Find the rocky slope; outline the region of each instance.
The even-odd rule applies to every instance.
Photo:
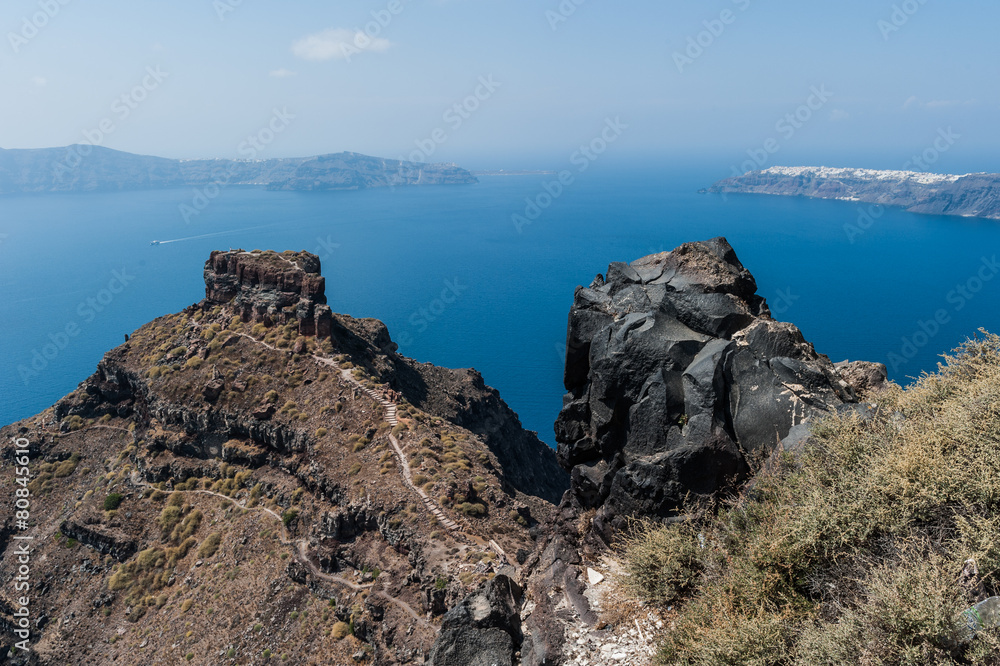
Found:
[[[6,445],[0,458],[0,477],[8,489],[18,467],[30,467],[31,516],[26,527],[16,524],[13,493],[5,494],[0,535],[0,579],[11,581],[17,568],[15,536],[31,536],[31,653],[13,653],[11,663],[263,664],[283,657],[300,664],[423,663],[440,629],[444,611],[502,571],[516,577],[533,544],[529,529],[547,518],[568,480],[550,449],[520,427],[516,417],[474,371],[433,368],[398,355],[383,323],[330,313],[318,259],[308,253],[238,252],[213,253],[205,268],[206,298],[183,312],[148,323],[103,358],[96,373],[50,410],[2,429],[3,440],[29,447],[26,461]],[[11,584],[0,591],[0,661],[6,660],[20,605]]]
[[[639,609],[618,631],[607,623],[618,604],[606,602],[608,581],[615,567],[609,548],[633,518],[671,521],[688,511],[710,508],[719,497],[733,490],[780,446],[795,447],[808,433],[809,421],[834,410],[858,408],[858,391],[877,390],[885,380],[885,367],[861,362],[834,365],[810,345],[794,325],[773,320],[751,276],[724,238],[716,238],[626,263],[613,264],[588,287],[578,287],[568,324],[564,407],[556,423],[559,460],[571,474],[571,486],[551,524],[544,526],[522,578],[521,623],[513,627],[503,618],[506,601],[488,602],[488,594],[472,606],[496,610],[473,617],[459,612],[451,620],[464,622],[464,632],[441,633],[435,655],[461,655],[462,644],[494,645],[490,663],[536,666],[570,663],[646,663],[649,625],[660,621]],[[518,651],[516,657],[499,648],[486,629],[504,631]],[[457,666],[461,659],[439,659],[437,666]]]
[[[177,160],[131,154],[96,146],[75,145],[62,148],[23,150],[0,150],[0,194],[130,190],[193,187],[255,186],[273,190],[315,191],[322,190],[348,190],[395,186],[476,183],[477,179],[466,170],[451,164],[426,164],[384,159],[346,152],[305,158],[224,160]]]
[[[568,322],[564,407],[556,423],[559,457],[537,440],[475,371],[437,368],[400,356],[383,323],[331,313],[318,259],[308,253],[215,252],[205,266],[206,298],[183,312],[153,321],[106,355],[93,376],[53,408],[0,432],[30,450],[32,518],[26,528],[14,522],[13,497],[0,531],[0,577],[13,579],[15,536],[32,535],[32,654],[14,654],[13,663],[262,664],[283,656],[303,664],[431,664],[438,666],[557,666],[563,664],[645,663],[656,635],[669,621],[619,598],[613,546],[632,518],[668,522],[707,508],[735,489],[779,447],[796,448],[814,418],[834,410],[861,409],[859,394],[880,389],[886,369],[861,362],[832,365],[790,324],[775,321],[730,245],[721,238],[611,266],[588,287],[578,287]],[[0,594],[0,632],[6,641],[17,624],[18,602],[7,585]],[[11,479],[23,461],[8,447],[0,458],[0,478]]]
[[[962,175],[945,175],[917,172],[815,167],[772,167],[762,171],[755,171],[720,181],[709,188],[709,192],[763,194],[837,199],[900,207],[916,213],[1000,219],[1000,175],[983,173]]]

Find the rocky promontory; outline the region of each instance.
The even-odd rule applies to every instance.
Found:
[[[555,427],[560,461],[573,474],[572,498],[583,510],[596,509],[595,531],[608,540],[628,516],[670,517],[688,502],[707,498],[745,478],[753,458],[767,455],[797,425],[858,398],[827,357],[817,353],[793,324],[774,321],[752,278],[724,238],[704,242],[684,244],[673,251],[645,257],[629,264],[614,263],[588,287],[578,287],[569,317],[565,382],[568,393]]]
[[[2,429],[3,440],[23,445],[21,454],[8,445],[0,456],[0,478],[21,474],[30,497],[31,519],[15,525],[15,493],[8,494],[0,520],[0,576],[7,580],[17,572],[17,537],[31,539],[30,652],[10,650],[23,604],[10,585],[0,592],[0,662],[18,664],[257,664],[280,660],[304,664],[424,664],[439,632],[447,632],[458,612],[444,614],[483,586],[520,574],[540,524],[546,523],[569,482],[551,449],[521,427],[516,415],[475,371],[438,368],[399,355],[384,323],[330,312],[319,259],[307,252],[214,251],[205,266],[205,299],[142,326],[104,356],[93,375],[49,410]],[[508,594],[507,626],[516,621],[520,597]]]
[[[765,170],[753,171],[717,182],[707,191],[718,193],[762,194],[833,199],[901,207],[910,212],[927,214],[1000,219],[1000,174],[977,173],[962,175],[935,174],[922,172],[820,167],[772,167]]]

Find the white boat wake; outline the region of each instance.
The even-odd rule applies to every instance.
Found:
[[[266,225],[249,228],[218,232],[168,240],[155,240],[151,241],[150,245],[160,245],[201,239],[228,235],[266,228],[268,226],[273,226],[271,225]]]

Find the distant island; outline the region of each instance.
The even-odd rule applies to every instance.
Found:
[[[772,167],[719,181],[705,191],[716,193],[737,193],[800,196],[861,202],[900,207],[914,213],[1000,219],[1000,174],[977,173],[962,175],[933,174],[920,172],[818,167]]]
[[[61,148],[8,150],[0,149],[0,195],[7,194],[132,190],[239,185],[260,187],[270,190],[299,191],[350,190],[397,186],[471,184],[479,181],[470,172],[453,164],[426,164],[374,157],[348,152],[301,158],[180,160],[132,154],[97,146],[73,145]]]

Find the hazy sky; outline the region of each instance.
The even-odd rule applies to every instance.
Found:
[[[1000,5],[994,0],[843,0],[822,3],[782,0],[288,0],[4,0],[2,14],[3,42],[0,46],[0,148],[60,146],[92,138],[109,148],[172,157],[238,157],[240,144],[270,125],[275,110],[287,115],[260,156],[299,156],[346,150],[389,157],[410,156],[419,148],[427,161],[454,161],[469,167],[559,166],[581,145],[599,137],[608,118],[627,125],[613,151],[618,158],[675,161],[698,155],[732,165],[770,148],[769,164],[817,163],[898,168],[914,154],[938,152],[931,170],[1000,170],[991,157],[1000,149],[997,27],[1000,23]]]

